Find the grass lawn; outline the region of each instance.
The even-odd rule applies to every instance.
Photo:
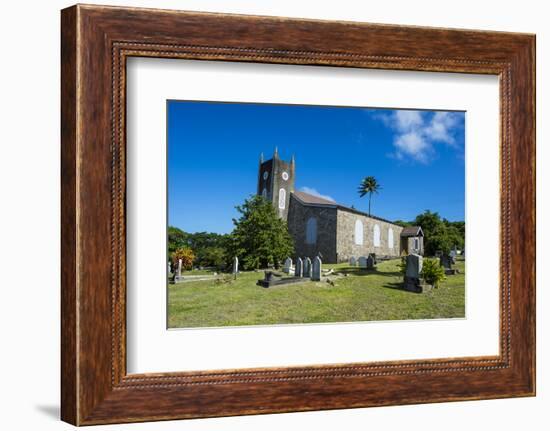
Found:
[[[460,260],[455,267],[460,270],[460,274],[448,277],[439,288],[423,294],[411,293],[401,289],[402,279],[397,269],[398,259],[379,263],[376,270],[364,270],[344,264],[334,265],[323,265],[324,269],[333,268],[338,272],[350,274],[336,280],[334,287],[325,282],[308,282],[268,288],[263,288],[255,284],[258,279],[263,278],[263,272],[241,272],[236,281],[217,283],[211,280],[199,281],[169,285],[168,299],[169,313],[168,326],[174,328],[310,323],[391,320],[465,317],[465,285],[464,262]]]

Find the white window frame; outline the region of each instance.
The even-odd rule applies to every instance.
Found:
[[[363,245],[364,241],[364,227],[362,222],[360,219],[356,219],[355,223],[354,234],[354,244],[357,245]]]
[[[285,209],[286,205],[286,191],[284,188],[280,188],[279,193],[279,200],[278,205],[279,209]]]
[[[373,243],[374,247],[380,247],[381,245],[381,233],[380,226],[377,224],[375,224],[373,228]]]

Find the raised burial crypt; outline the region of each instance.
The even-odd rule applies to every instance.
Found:
[[[352,257],[365,256],[375,252],[377,257],[396,257],[405,253],[423,255],[423,232],[419,226],[403,227],[392,222],[366,213],[353,208],[294,189],[295,182],[296,164],[294,155],[289,162],[280,159],[276,148],[272,158],[264,161],[263,154],[260,156],[257,193],[271,202],[278,212],[279,217],[287,221],[289,231],[294,240],[296,256],[321,256],[324,263],[337,263],[347,261]]]

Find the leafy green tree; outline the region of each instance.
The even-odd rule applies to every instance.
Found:
[[[184,247],[189,245],[188,238],[189,234],[176,227],[170,226],[168,228],[168,248],[169,254],[172,254],[176,249]]]
[[[374,193],[378,194],[379,190],[381,190],[381,186],[373,176],[370,176],[363,178],[358,188],[358,192],[361,198],[368,194],[369,196],[369,201],[368,214],[371,215],[371,200]]]
[[[227,265],[228,260],[228,255],[225,248],[219,247],[207,247],[203,249],[202,248],[200,256],[197,257],[197,261],[201,266],[214,267],[221,269]]]
[[[213,266],[221,269],[228,261],[227,257],[228,247],[230,239],[230,235],[225,235],[209,232],[203,232],[189,233],[173,226],[168,226],[168,247],[169,255],[171,255],[177,250],[183,248],[189,248],[193,250],[194,254],[194,264],[201,266]]]
[[[425,212],[417,216],[412,224],[421,226],[425,237],[424,240],[425,254],[430,255],[434,255],[436,251],[441,251],[448,254],[453,247],[461,248],[464,246],[465,222],[450,222],[446,219],[442,219],[437,212],[433,212],[426,210]]]
[[[264,268],[271,264],[276,266],[295,251],[292,238],[289,233],[286,222],[279,218],[272,204],[260,196],[252,196],[241,205],[236,207],[240,215],[239,219],[232,219],[235,226],[233,231],[230,249],[233,256],[237,256],[245,270]]]

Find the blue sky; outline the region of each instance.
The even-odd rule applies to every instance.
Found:
[[[294,153],[296,161],[296,189],[323,196],[367,212],[368,197],[359,198],[357,187],[363,177],[374,176],[382,186],[380,193],[373,196],[372,214],[391,220],[411,220],[426,209],[439,212],[441,216],[453,221],[464,220],[465,165],[464,156],[464,112],[395,110],[348,107],[167,101],[168,150],[168,223],[189,232],[205,231],[227,233],[233,229],[232,219],[238,215],[234,207],[256,192],[259,156],[262,151],[266,160],[271,157],[276,146],[282,159],[289,160]]]

